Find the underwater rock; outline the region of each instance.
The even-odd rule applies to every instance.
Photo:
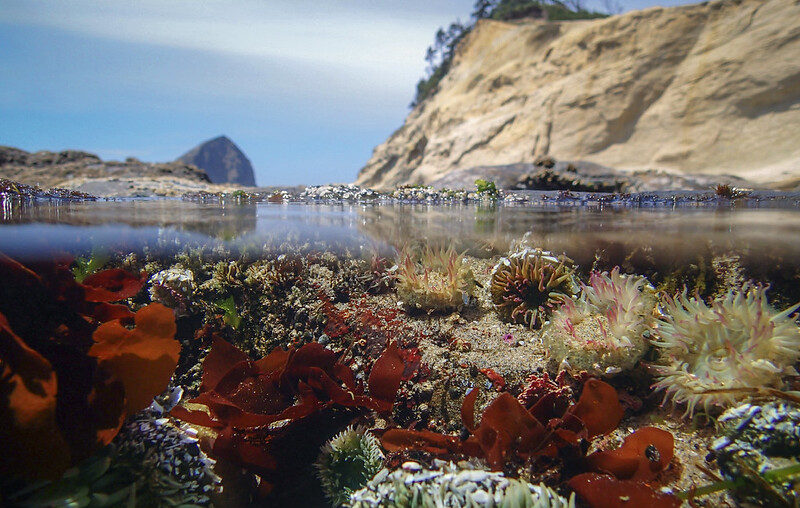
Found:
[[[319,478],[327,497],[331,502],[332,506],[338,507],[347,502],[354,491],[364,487],[371,478],[382,468],[384,456],[380,448],[379,441],[374,435],[362,428],[356,428],[350,426],[325,444],[315,465],[317,469]]]
[[[430,312],[455,310],[472,302],[476,284],[474,274],[465,262],[464,256],[451,248],[437,250],[427,247],[417,258],[407,251],[401,252],[397,265],[396,276],[397,295],[404,308]]]
[[[779,313],[768,304],[765,287],[744,284],[740,289],[728,291],[724,296],[713,301],[710,306],[695,297],[689,298],[686,292],[664,301],[663,312],[656,325],[656,338],[652,343],[662,350],[659,365],[653,367],[658,377],[654,386],[657,391],[665,391],[665,399],[687,404],[686,415],[691,415],[699,405],[708,413],[711,409],[730,407],[743,399],[754,388],[781,387],[783,376],[797,374],[793,366],[800,356],[800,329],[791,316],[798,308],[800,303]]]
[[[606,272],[592,272],[589,285],[582,285],[580,297],[565,299],[563,305],[553,312],[550,321],[544,325],[542,339],[551,360],[551,365],[557,369],[562,366],[575,375],[584,370],[592,375],[607,377],[632,368],[643,356],[648,346],[646,335],[653,319],[652,313],[655,301],[653,288],[643,276],[621,275],[617,266],[610,274]]]
[[[572,260],[565,256],[557,256],[541,249],[531,249],[525,248],[501,259],[493,269],[491,281],[491,298],[497,312],[503,320],[514,323],[525,324],[532,328],[540,328],[548,315],[564,299],[577,293],[578,287]]]
[[[430,508],[444,506],[455,508],[477,506],[503,506],[507,504],[537,508],[575,508],[575,494],[567,500],[545,485],[534,485],[518,480],[505,478],[504,473],[485,471],[465,462],[457,464],[436,459],[434,463],[434,469],[426,469],[414,462],[407,462],[393,472],[383,468],[366,487],[352,494],[348,506],[352,508],[363,508],[376,507],[397,508],[411,506]]]
[[[727,479],[735,482],[735,490],[742,500],[769,507],[788,506],[796,497],[796,478],[789,474],[779,475],[781,469],[792,468],[796,471],[800,465],[800,409],[796,405],[782,402],[772,402],[760,405],[746,403],[726,411],[718,419],[726,435],[716,440],[713,447],[721,473]]]

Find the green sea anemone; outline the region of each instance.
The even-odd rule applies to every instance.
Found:
[[[543,250],[526,248],[500,260],[493,270],[491,282],[491,298],[497,312],[506,321],[527,325],[532,328],[540,328],[546,318],[560,302],[576,293],[579,288],[574,274],[574,262],[564,255],[558,256]]]
[[[430,312],[455,310],[471,302],[475,288],[474,274],[467,265],[463,254],[456,252],[452,247],[435,249],[427,247],[417,257],[409,250],[401,251],[397,262],[396,279],[396,286],[398,297],[404,308]]]
[[[580,297],[566,299],[561,307],[554,311],[550,320],[544,325],[542,338],[552,362],[574,373],[586,371],[596,376],[609,376],[631,369],[643,356],[648,346],[647,334],[652,324],[655,301],[653,288],[644,277],[620,274],[617,266],[610,272],[593,272],[588,285],[582,285]]]
[[[656,338],[653,342],[661,351],[660,363],[654,368],[658,377],[654,386],[656,390],[665,392],[665,401],[670,398],[676,403],[685,403],[687,407],[685,415],[692,415],[699,405],[708,413],[713,408],[724,408],[732,406],[741,401],[746,388],[769,387],[781,387],[783,375],[797,375],[793,367],[800,357],[800,329],[791,315],[797,310],[800,303],[779,313],[768,304],[764,287],[745,284],[739,289],[731,290],[708,305],[696,297],[688,298],[686,291],[673,298],[667,298],[663,306],[663,314],[656,326]]]
[[[339,506],[348,501],[352,493],[365,486],[370,479],[382,468],[384,455],[381,451],[378,439],[364,429],[350,426],[324,445],[316,464],[318,475],[326,495],[333,506]]]
[[[383,468],[363,489],[353,493],[347,506],[354,508],[429,508],[447,507],[454,508],[485,506],[492,506],[512,508],[575,508],[575,494],[567,500],[545,485],[532,485],[524,481],[506,478],[502,473],[475,469],[471,464],[446,462],[436,459],[433,469],[429,470],[414,462],[407,462],[393,472]]]

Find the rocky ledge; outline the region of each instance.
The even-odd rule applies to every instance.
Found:
[[[147,163],[134,158],[127,158],[124,162],[103,160],[95,154],[73,150],[67,150],[59,152],[41,151],[33,153],[11,147],[0,147],[0,178],[6,178],[25,185],[46,188],[67,188],[75,191],[102,196],[117,197],[179,196],[185,193],[211,189],[222,191],[237,189],[236,185],[212,186],[208,174],[192,165],[178,162],[160,163]]]

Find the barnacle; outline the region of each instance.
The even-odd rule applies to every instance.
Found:
[[[414,462],[406,462],[402,468],[392,471],[383,469],[363,488],[352,495],[347,506],[354,508],[393,508],[408,507],[431,508],[443,506],[456,508],[478,506],[490,506],[542,508],[575,508],[575,494],[567,500],[545,485],[533,485],[520,480],[508,479],[501,473],[477,469],[471,464],[446,462],[436,459],[434,463],[434,469],[429,470]]]
[[[396,284],[398,297],[405,308],[432,312],[453,310],[471,302],[475,287],[475,280],[473,272],[467,265],[463,254],[456,252],[452,247],[435,249],[427,247],[417,257],[409,250],[402,250],[397,261]]]
[[[189,306],[196,287],[195,285],[193,272],[178,265],[176,265],[165,270],[160,271],[152,276],[149,281],[151,285],[149,291],[152,301],[160,303],[166,306],[178,310],[179,315],[185,315]]]
[[[373,435],[362,428],[356,428],[350,426],[325,444],[315,465],[324,490],[332,505],[338,507],[347,501],[352,493],[366,485],[369,480],[381,469],[383,462],[383,457],[378,440]]]
[[[497,312],[505,321],[528,324],[532,329],[541,327],[547,315],[565,298],[575,294],[578,288],[574,273],[574,264],[566,255],[557,256],[545,250],[526,248],[500,260],[493,270],[491,282],[491,298]]]
[[[797,310],[800,303],[779,313],[768,304],[764,287],[745,284],[739,289],[730,291],[708,305],[696,297],[688,297],[686,291],[665,301],[662,316],[656,325],[657,337],[653,342],[661,351],[660,365],[655,367],[658,378],[654,386],[656,390],[665,392],[665,399],[687,404],[686,415],[691,415],[699,405],[707,412],[715,407],[726,408],[739,402],[744,392],[736,389],[758,387],[780,387],[784,375],[797,374],[792,366],[800,357],[800,330],[791,315]]]
[[[174,423],[163,417],[163,407],[154,403],[151,407],[127,420],[110,445],[69,471],[58,481],[34,484],[27,488],[7,495],[13,506],[139,506],[158,507],[181,506],[210,506],[212,494],[220,488],[220,479],[213,471],[214,461],[201,450],[194,430],[186,425]]]
[[[582,285],[580,297],[566,299],[561,307],[554,311],[549,322],[545,323],[542,339],[554,364],[566,366],[572,372],[586,371],[594,375],[607,376],[631,369],[644,354],[648,345],[645,335],[649,330],[653,319],[652,311],[655,304],[652,287],[643,276],[621,275],[617,266],[611,273],[592,272],[588,285]]]

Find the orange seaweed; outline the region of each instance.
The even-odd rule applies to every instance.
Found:
[[[673,495],[657,491],[643,482],[631,480],[619,480],[609,475],[603,475],[595,473],[586,473],[575,476],[567,483],[590,508],[630,508],[637,507],[660,508],[679,508],[682,504],[681,500]]]
[[[89,356],[97,358],[101,368],[123,383],[125,390],[125,404],[124,411],[129,415],[146,408],[152,401],[153,397],[163,392],[166,388],[177,364],[181,346],[174,338],[176,327],[172,310],[160,304],[154,302],[135,313],[135,328],[128,330],[118,321],[106,322],[99,326],[93,335],[94,344],[88,352]]]
[[[665,469],[672,459],[674,451],[674,439],[671,433],[654,427],[643,427],[625,438],[622,444],[618,449],[606,451],[600,451],[590,454],[587,458],[587,462],[594,471],[610,473],[619,479],[627,479],[649,481],[655,478],[659,473]]]

